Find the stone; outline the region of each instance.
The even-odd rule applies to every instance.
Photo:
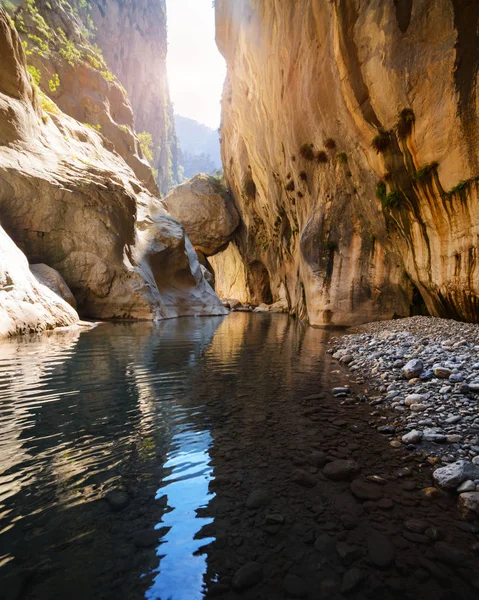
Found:
[[[332,537],[325,533],[320,535],[319,535],[314,544],[314,549],[325,557],[331,554],[334,549],[335,545],[335,541]]]
[[[419,519],[407,519],[404,524],[406,529],[411,532],[421,534],[425,532],[428,527],[428,523]]]
[[[406,395],[404,402],[406,406],[410,406],[414,404],[420,403],[428,400],[429,399],[429,395],[423,394],[411,394],[407,396]]]
[[[348,395],[352,392],[349,388],[345,387],[335,387],[337,388],[333,388],[332,392],[334,397],[343,397]]]
[[[433,442],[438,443],[442,443],[446,442],[446,436],[440,429],[436,428],[425,428],[423,431],[423,441]]]
[[[285,577],[283,581],[283,587],[285,592],[287,596],[294,598],[302,598],[307,597],[308,593],[308,589],[306,583],[300,578],[294,574],[288,573]]]
[[[479,515],[479,490],[474,492],[465,492],[460,494],[458,500],[459,508],[463,516],[468,519],[475,518]]]
[[[349,565],[353,562],[361,557],[362,553],[361,549],[356,546],[351,545],[345,542],[339,541],[336,545],[336,550],[338,555],[340,559],[344,564]]]
[[[443,562],[450,565],[457,566],[461,566],[466,562],[467,558],[466,554],[464,552],[445,542],[439,541],[434,544],[434,551],[438,559]]]
[[[307,462],[311,465],[316,467],[321,468],[328,462],[328,459],[326,453],[322,451],[313,451],[307,458]]]
[[[436,484],[440,487],[447,489],[455,489],[461,485],[465,481],[470,479],[474,480],[479,478],[479,466],[474,465],[468,461],[462,459],[437,469],[433,473],[433,477]]]
[[[340,364],[348,365],[354,360],[354,356],[352,355],[343,355],[339,360]]]
[[[337,481],[342,480],[347,480],[353,477],[360,471],[359,465],[356,461],[348,459],[338,459],[340,460],[335,460],[327,464],[323,469],[324,475],[330,479]]]
[[[452,375],[452,371],[449,369],[445,367],[439,366],[437,366],[433,368],[434,375],[438,378],[443,379],[448,379]]]
[[[307,488],[311,488],[315,487],[316,483],[316,478],[312,475],[305,471],[299,470],[294,472],[293,477],[293,481],[297,484]]]
[[[351,483],[350,487],[352,494],[358,499],[363,501],[368,500],[375,501],[379,500],[383,497],[383,493],[381,487],[372,483],[369,483],[360,479],[356,479]]]
[[[227,246],[240,222],[240,218],[232,198],[224,186],[211,176],[200,173],[173,189],[163,200],[168,212],[182,223],[188,236],[196,250],[201,252],[206,257],[216,254]]]
[[[258,489],[250,492],[250,493],[246,501],[246,508],[251,509],[256,509],[267,506],[271,503],[272,495],[270,491],[266,489]]]
[[[424,412],[426,409],[427,411],[427,406],[426,406],[422,404],[414,404],[410,405],[410,410],[414,412]]]
[[[367,537],[367,545],[369,558],[374,565],[380,568],[385,568],[390,567],[394,563],[396,554],[394,545],[392,543],[387,537],[380,533],[372,530]]]
[[[467,480],[462,483],[456,490],[458,493],[475,491],[476,487],[475,483],[471,480]]]
[[[133,542],[137,547],[144,548],[148,548],[153,546],[158,543],[159,536],[159,532],[155,530],[146,530],[140,531],[135,533],[133,537]]]
[[[232,587],[236,590],[241,590],[252,587],[261,581],[263,577],[263,572],[261,564],[254,561],[246,563],[235,572],[232,581]]]
[[[365,573],[361,570],[355,567],[354,567],[345,572],[343,577],[341,587],[341,593],[346,594],[353,591],[359,587],[365,577]]]
[[[119,490],[114,490],[107,493],[105,497],[110,507],[113,512],[118,512],[124,509],[130,502],[130,498],[126,491]]]
[[[402,373],[404,378],[408,380],[420,376],[424,369],[424,365],[421,359],[413,359],[408,361],[402,369]]]
[[[416,444],[420,442],[423,436],[422,432],[418,430],[414,429],[409,432],[408,433],[403,435],[401,439],[403,443],[408,444]]]

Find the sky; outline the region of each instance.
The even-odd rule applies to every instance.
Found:
[[[175,113],[194,119],[215,129],[220,126],[220,103],[223,83],[226,73],[226,65],[215,44],[215,27],[214,12],[212,0],[166,0],[167,8],[168,38],[168,72],[170,93],[174,106]]]

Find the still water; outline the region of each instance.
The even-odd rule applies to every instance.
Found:
[[[3,594],[8,589],[11,598],[118,597],[143,597],[150,599],[194,600],[202,598],[207,567],[207,545],[215,539],[207,531],[214,518],[200,515],[215,496],[211,449],[229,411],[244,410],[243,427],[263,426],[268,405],[295,392],[298,382],[310,389],[315,387],[324,334],[283,316],[237,314],[215,318],[186,318],[159,323],[105,324],[86,332],[61,332],[1,342],[0,349],[0,558]],[[123,491],[128,505],[115,512],[105,499],[110,491]],[[151,548],[151,530],[157,530],[158,542]],[[217,574],[209,573],[210,582]]]

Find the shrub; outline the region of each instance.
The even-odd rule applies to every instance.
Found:
[[[295,185],[293,179],[286,184],[285,189],[287,191],[294,191],[295,189]]]
[[[32,65],[28,65],[27,68],[29,73],[30,73],[33,83],[37,86],[39,86],[41,81],[41,73],[37,68]]]
[[[348,157],[346,153],[345,152],[341,152],[337,154],[336,158],[338,162],[343,164],[347,164],[348,160]]]
[[[383,205],[385,201],[387,194],[387,190],[385,182],[381,180],[377,183],[376,188],[376,197],[380,200]]]
[[[60,81],[59,76],[56,72],[53,76],[53,78],[49,80],[49,88],[51,92],[55,92],[58,88],[60,85]]]
[[[138,138],[141,150],[144,157],[151,163],[154,159],[153,152],[152,147],[153,149],[153,144],[152,135],[145,131],[138,134]]]
[[[313,149],[314,145],[312,144],[303,144],[300,149],[300,154],[304,159],[312,161],[315,157],[314,151]]]
[[[320,163],[327,163],[328,161],[328,157],[325,151],[323,150],[321,150],[317,153],[316,158],[317,162]]]
[[[418,181],[423,181],[427,180],[440,164],[436,161],[432,162],[427,164],[422,167],[415,172],[414,178]]]
[[[299,174],[299,178],[303,181],[307,181],[307,173],[305,171],[301,171]]]
[[[382,201],[383,208],[397,208],[400,206],[402,199],[402,194],[396,191],[392,191],[387,194],[383,202]]]
[[[390,136],[388,132],[381,132],[374,137],[371,143],[372,147],[376,150],[377,153],[384,153],[390,144]]]
[[[61,112],[60,111],[57,105],[47,96],[42,92],[40,92],[40,103],[42,110],[48,113],[53,114],[58,114]]]
[[[415,117],[414,113],[411,108],[405,108],[400,112],[398,121],[396,125],[396,130],[399,138],[403,139],[410,135],[412,130],[413,125],[415,121]]]
[[[99,132],[101,131],[101,124],[93,125],[89,123],[84,123],[84,125],[93,130]]]
[[[388,171],[384,173],[383,178],[386,182],[391,181],[393,177],[392,173]]]
[[[334,139],[332,138],[327,138],[324,143],[325,148],[329,149],[327,150],[332,150],[336,148],[336,143]]]

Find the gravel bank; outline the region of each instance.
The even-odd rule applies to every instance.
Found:
[[[385,420],[377,429],[388,436],[393,447],[404,445],[429,457],[429,461],[438,467],[464,460],[468,463],[462,470],[466,479],[456,476],[458,492],[479,492],[479,325],[429,317],[413,317],[405,319],[372,323],[358,327],[352,333],[333,338],[329,351],[343,366],[347,366],[360,384],[366,384],[366,399]]]

